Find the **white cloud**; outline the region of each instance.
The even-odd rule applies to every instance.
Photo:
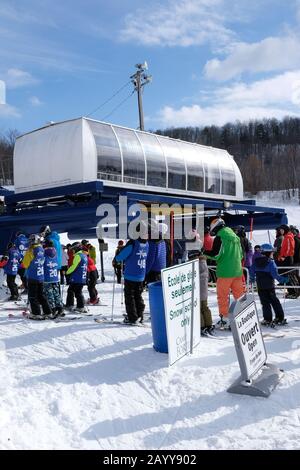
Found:
[[[39,98],[35,96],[31,96],[29,99],[30,104],[35,107],[39,107],[39,106],[43,105],[43,103]]]
[[[252,119],[258,119],[274,117],[280,119],[287,115],[300,116],[300,69],[294,72],[288,72],[269,79],[265,79],[257,81],[251,84],[241,83],[237,83],[230,87],[221,87],[211,92],[204,95],[205,101],[209,100],[210,104],[206,105],[194,104],[190,106],[183,106],[177,109],[166,105],[158,114],[158,120],[164,127],[173,126],[187,126],[222,125],[228,122],[235,122],[236,120],[245,121]]]
[[[6,83],[6,87],[10,89],[12,89],[26,86],[33,85],[38,83],[38,80],[31,75],[30,73],[20,69],[16,68],[9,68],[5,73],[1,75],[1,79]]]
[[[284,37],[268,37],[259,42],[250,44],[246,43],[237,43],[231,47],[231,52],[223,61],[215,58],[207,62],[204,69],[206,77],[216,80],[223,81],[228,80],[245,72],[253,73],[266,72],[285,70],[291,70],[300,67],[300,57],[299,38],[295,35],[291,35]]]
[[[0,118],[3,117],[5,118],[10,117],[17,117],[17,118],[21,117],[21,115],[17,108],[14,107],[7,104],[3,105],[0,104]]]
[[[181,46],[185,47],[193,45],[201,45],[208,42],[221,43],[225,44],[234,36],[233,32],[225,27],[224,11],[223,7],[226,2],[222,0],[170,0],[164,5],[158,4],[150,5],[149,7],[137,10],[134,14],[127,15],[125,19],[125,26],[120,33],[120,39],[124,41],[132,41],[146,45],[157,46]]]
[[[280,119],[287,115],[291,115],[300,116],[300,111],[296,113],[283,108],[277,108],[253,106],[253,107],[248,106],[243,107],[227,106],[220,104],[204,107],[197,105],[193,105],[189,107],[185,106],[177,110],[171,107],[165,106],[159,113],[158,120],[164,127],[177,126],[194,126],[219,125],[223,125],[229,122],[242,121],[246,121],[254,119],[261,119],[274,117]]]
[[[214,93],[214,97],[218,102],[229,103],[239,103],[240,106],[256,106],[281,105],[286,106],[290,104],[300,105],[300,70],[292,72],[287,72],[268,79],[263,79],[250,84],[238,83],[230,87],[224,87],[217,89]]]

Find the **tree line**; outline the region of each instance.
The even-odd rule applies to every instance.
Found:
[[[225,124],[224,126],[187,127],[170,128],[163,130],[157,130],[156,133],[174,138],[219,148],[226,149],[234,158],[242,173],[244,184],[244,191],[255,194],[259,191],[287,190],[290,196],[296,189],[300,188],[300,118],[287,117],[282,120],[272,119],[256,120],[245,123],[239,122]]]
[[[295,189],[299,189],[300,195],[300,118],[287,117],[281,120],[273,119],[256,120],[247,122],[228,123],[223,126],[187,127],[178,127],[155,131],[155,133],[182,140],[225,149],[233,156],[241,171],[243,178],[245,191],[254,194],[260,191],[286,190],[290,197]],[[16,138],[20,133],[16,129],[0,134],[0,184],[13,184],[13,151]]]
[[[7,130],[7,132],[0,134],[0,185],[13,185],[13,152],[16,139],[19,134],[18,130],[13,129]]]

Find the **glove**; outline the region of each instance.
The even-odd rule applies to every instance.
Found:
[[[286,276],[282,276],[282,283],[284,284],[288,284],[289,282],[289,278]]]

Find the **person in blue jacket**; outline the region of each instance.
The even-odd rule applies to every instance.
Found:
[[[143,284],[146,273],[146,261],[148,253],[148,247],[149,247],[147,239],[141,238],[135,240],[129,240],[124,247],[115,258],[116,262],[125,262],[124,279],[124,292],[126,311],[127,315],[124,319],[124,323],[131,324],[136,324],[138,319],[142,323],[145,306],[142,295],[143,289]],[[147,238],[149,234],[142,234],[143,237]]]
[[[36,234],[32,234],[29,238],[29,247],[25,254],[23,261],[23,265],[26,270],[26,275],[28,282],[28,298],[30,303],[31,311],[30,318],[36,320],[44,320],[46,316],[51,316],[51,310],[44,292],[44,265],[45,259],[44,250],[42,246],[40,236]],[[43,314],[42,316],[40,306],[42,306]]]
[[[51,318],[55,318],[58,316],[64,316],[63,307],[63,303],[61,297],[60,290],[59,275],[57,257],[56,251],[53,244],[52,240],[46,240],[44,244],[44,253],[45,257],[44,266],[44,291],[48,301],[50,307],[52,312]]]
[[[148,241],[149,246],[148,253],[146,261],[146,272],[145,283],[149,283],[153,282],[160,281],[161,277],[161,270],[166,268],[167,260],[167,250],[165,240],[162,239],[160,234],[158,241],[157,239],[152,240],[152,239]]]
[[[67,294],[66,308],[73,309],[74,305],[74,295],[77,301],[77,306],[75,310],[81,313],[87,313],[87,310],[84,305],[84,297],[82,293],[83,288],[87,283],[87,274],[88,260],[87,255],[83,252],[83,248],[81,244],[77,243],[72,246],[72,250],[75,254],[72,264],[68,269],[66,275],[69,286]]]
[[[261,254],[256,257],[255,260],[250,269],[250,279],[252,283],[256,281],[258,294],[262,305],[263,315],[264,319],[261,324],[268,326],[272,326],[272,324],[283,325],[287,323],[284,317],[283,309],[281,304],[275,293],[275,286],[274,281],[275,279],[284,284],[288,283],[288,277],[279,275],[277,267],[273,259],[274,247],[270,244],[266,243],[261,245]],[[272,307],[275,313],[275,318],[272,322]]]
[[[18,291],[18,287],[15,281],[19,266],[20,259],[21,257],[19,252],[14,243],[10,242],[7,246],[8,251],[7,255],[3,261],[0,266],[4,268],[4,271],[7,277],[7,285],[10,291],[11,295],[8,300],[18,300],[19,298]]]
[[[24,232],[20,231],[16,233],[16,238],[14,242],[14,243],[20,254],[20,259],[18,271],[18,275],[20,276],[24,289],[23,294],[27,293],[27,279],[25,275],[25,269],[22,264],[22,261],[24,257],[29,245],[29,241],[28,237]]]
[[[60,237],[58,233],[54,231],[51,231],[51,230],[50,226],[46,225],[48,226],[42,226],[40,229],[40,236],[44,238],[46,240],[44,241],[50,240],[53,242],[55,250],[56,250],[58,266],[58,270],[61,270],[62,264],[62,247],[60,241]]]

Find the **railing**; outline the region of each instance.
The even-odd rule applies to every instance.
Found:
[[[97,175],[98,178],[104,180],[114,181],[121,182],[122,178],[120,174],[107,173],[103,172],[98,172]]]
[[[246,275],[245,278],[245,282],[247,294],[249,291],[250,282],[249,269],[245,267],[244,267],[243,268],[243,273],[244,271]],[[215,272],[217,268],[217,266],[213,266],[209,265],[208,268],[210,270],[214,272],[214,277],[216,277],[216,273]]]

